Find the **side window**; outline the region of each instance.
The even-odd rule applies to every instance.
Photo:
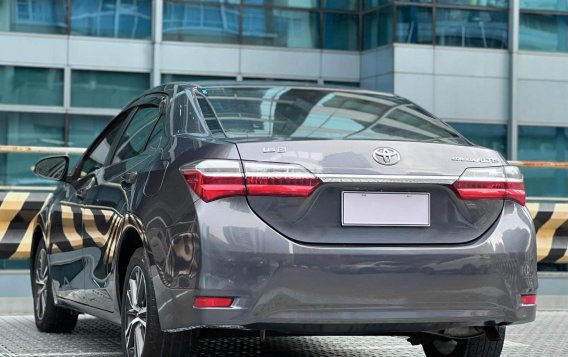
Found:
[[[135,156],[139,154],[144,150],[147,139],[159,115],[159,109],[156,107],[141,107],[134,115],[127,127],[117,147],[112,163],[117,163]]]
[[[130,115],[130,111],[123,113],[113,121],[109,130],[101,137],[97,139],[98,144],[94,148],[90,150],[90,154],[85,158],[84,158],[78,171],[79,173],[79,178],[85,176],[99,168],[103,167],[113,145],[118,138],[119,133],[120,133],[126,118]]]
[[[152,132],[148,141],[147,147],[150,148],[159,148],[165,135],[164,128],[164,121],[165,116],[161,116],[155,126]]]

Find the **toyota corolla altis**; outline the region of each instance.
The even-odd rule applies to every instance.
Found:
[[[495,151],[473,145],[448,125],[402,97],[369,91],[318,86],[217,83],[200,85],[172,83],[149,90],[126,106],[97,138],[71,170],[66,156],[51,157],[38,161],[34,170],[40,176],[61,181],[39,215],[32,246],[32,279],[36,324],[41,332],[66,332],[74,329],[79,311],[122,324],[122,346],[125,356],[189,355],[201,332],[214,329],[258,330],[260,335],[407,335],[411,344],[421,344],[427,356],[500,356],[507,325],[533,321],[537,286],[534,227],[526,207],[522,174]]]

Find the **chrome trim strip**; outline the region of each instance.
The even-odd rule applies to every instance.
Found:
[[[412,183],[435,184],[446,184],[444,185],[452,184],[458,180],[459,176],[432,176],[410,175],[360,175],[338,174],[317,174],[316,176],[321,179],[325,183]]]

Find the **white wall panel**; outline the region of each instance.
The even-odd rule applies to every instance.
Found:
[[[568,54],[553,54],[529,53],[523,52],[518,55],[519,71],[519,78],[524,79],[537,79],[559,81],[557,80],[568,81]]]
[[[391,72],[390,74],[386,74],[382,75],[376,77],[376,87],[373,89],[384,92],[389,93],[394,93],[394,76]]]
[[[487,120],[492,122],[507,121],[509,113],[508,110],[508,89],[509,83],[507,79],[494,78],[472,77],[442,76],[435,76],[434,91],[435,100],[434,113],[442,118],[449,120],[457,119]]]
[[[361,66],[360,55],[357,53],[346,53],[324,52],[322,54],[322,76],[327,79],[347,80],[357,82],[360,80],[360,64]]]
[[[43,36],[24,34],[4,33],[0,33],[0,63],[6,63],[16,65],[25,65],[27,64],[63,67],[67,61],[67,38],[62,36]]]
[[[436,74],[463,76],[490,77],[509,78],[509,55],[507,51],[490,50],[436,47],[434,54],[434,65]]]
[[[394,82],[394,93],[409,99],[430,111],[433,111],[434,107],[434,76],[430,74],[395,73]]]
[[[194,73],[216,75],[236,75],[239,70],[239,50],[237,47],[217,46],[168,42],[162,43],[161,64],[163,73],[172,73],[189,74]]]
[[[249,48],[243,47],[241,50],[241,72],[243,76],[262,76],[287,78],[296,79],[318,79],[321,73],[320,51],[312,51],[288,49],[277,49]]]
[[[69,65],[76,67],[101,68],[108,69],[140,71],[149,71],[152,66],[152,44],[148,41],[136,41],[109,39],[82,37],[71,37],[69,41]]]
[[[402,45],[395,45],[394,66],[394,72],[417,73],[432,74],[434,71],[434,50],[432,46],[415,46],[409,47]]]
[[[552,124],[568,126],[568,82],[556,81],[519,80],[519,98],[518,102],[519,108],[519,123]]]

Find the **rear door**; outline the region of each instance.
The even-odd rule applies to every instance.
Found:
[[[96,184],[90,188],[85,204],[85,227],[83,235],[85,244],[83,253],[90,266],[89,273],[85,281],[85,294],[88,304],[108,311],[113,311],[114,297],[114,281],[111,274],[117,245],[127,219],[127,215],[136,199],[134,192],[141,194],[143,190],[136,190],[137,185],[145,182],[146,168],[152,165],[158,152],[154,150],[145,150],[149,137],[160,117],[159,104],[162,96],[148,98],[136,108],[134,113],[129,120],[116,145],[111,156],[101,171]]]

